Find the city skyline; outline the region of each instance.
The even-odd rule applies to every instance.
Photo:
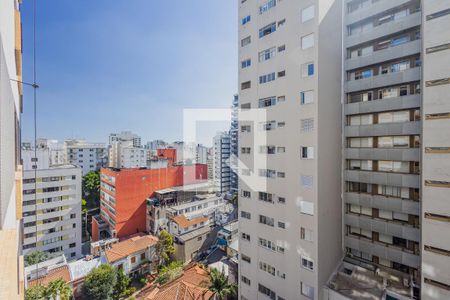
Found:
[[[145,141],[159,139],[173,141],[182,139],[182,117],[184,108],[230,108],[232,96],[236,93],[237,71],[236,57],[237,27],[237,5],[233,2],[208,2],[196,1],[187,3],[159,2],[155,4],[138,0],[131,5],[124,1],[109,2],[103,1],[90,2],[84,1],[59,1],[50,5],[38,5],[37,18],[37,81],[40,87],[38,91],[38,137],[63,140],[67,138],[83,138],[90,141],[103,142],[111,132],[129,130],[139,133]],[[31,89],[25,88],[22,130],[24,141],[33,140],[32,117]],[[23,40],[32,40],[32,2],[23,2],[22,14]],[[24,81],[32,81],[32,44],[26,44],[23,50]],[[200,130],[206,138],[198,140],[205,145],[216,132],[226,129],[223,124],[209,124]],[[63,123],[67,126],[54,126]]]

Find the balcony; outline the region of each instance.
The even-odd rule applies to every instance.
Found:
[[[385,235],[394,236],[413,241],[418,242],[420,241],[420,229],[406,223],[394,220],[386,220],[374,218],[365,215],[350,213],[346,213],[344,217],[345,224],[354,227],[360,228],[365,230],[377,232]]]
[[[346,137],[363,137],[380,136],[403,135],[417,135],[421,133],[421,121],[413,121],[415,122],[392,123],[376,124],[368,125],[346,126],[344,132]]]
[[[419,188],[420,186],[420,175],[416,174],[391,173],[387,172],[366,171],[357,170],[344,170],[344,180],[348,181],[368,183],[402,187]]]
[[[417,255],[405,252],[401,248],[394,246],[389,245],[379,242],[374,242],[370,240],[364,238],[353,236],[344,236],[344,242],[346,246],[355,249],[357,249],[366,253],[377,256],[381,258],[400,263],[407,266],[418,269],[420,266],[420,257]]]
[[[399,148],[395,149],[377,148],[344,148],[344,156],[346,159],[379,160],[409,161],[420,161],[420,148]]]
[[[391,0],[386,2],[381,1],[377,2],[365,7],[357,9],[356,11],[346,14],[345,19],[346,20],[345,24],[347,25],[355,23],[365,19],[371,16],[377,15],[387,10],[406,4],[412,0]]]
[[[421,67],[415,67],[403,71],[379,75],[357,80],[350,80],[345,83],[345,92],[348,93],[364,90],[368,90],[388,86],[399,85],[408,82],[419,81],[421,77]]]
[[[344,111],[345,115],[349,115],[358,114],[379,112],[386,111],[400,110],[407,109],[416,108],[421,106],[421,94],[414,94],[412,95],[402,96],[362,102],[352,103],[348,103],[344,105]]]
[[[415,215],[420,216],[420,205],[419,201],[417,201],[381,195],[374,195],[367,193],[346,192],[344,195],[344,202],[349,204],[360,205],[366,207],[374,208],[391,211]]]
[[[344,42],[344,47],[348,48],[374,40],[378,39],[391,34],[409,29],[421,25],[421,12],[417,12],[407,16],[396,21],[391,22],[375,27],[370,30],[363,32],[354,34],[350,36],[345,37]],[[380,5],[385,5],[387,2],[380,2]]]
[[[345,60],[345,69],[346,71],[359,68],[361,67],[380,63],[398,58],[410,56],[421,52],[421,40],[419,39],[412,41],[394,47],[390,47],[386,49],[381,50],[372,52],[370,55],[359,57],[349,59]]]

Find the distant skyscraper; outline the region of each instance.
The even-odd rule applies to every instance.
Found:
[[[230,145],[231,155],[230,159],[231,175],[230,191],[234,193],[238,191],[238,149],[239,145],[238,140],[238,130],[239,126],[238,119],[239,99],[239,95],[234,95],[233,99],[232,108],[231,124],[230,131]]]
[[[141,141],[141,137],[136,134],[135,134],[130,131],[123,131],[119,133],[111,133],[109,137],[109,142],[110,146],[113,142],[123,142],[132,141],[132,146],[135,147],[142,147]]]
[[[228,132],[220,132],[215,135],[213,139],[214,155],[214,159],[213,163],[214,167],[214,184],[218,187],[220,192],[224,193],[230,191],[231,178],[230,157],[230,136]]]

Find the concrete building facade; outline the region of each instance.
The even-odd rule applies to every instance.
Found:
[[[342,209],[340,196],[341,156],[341,105],[340,101],[341,81],[341,32],[337,29],[341,27],[341,1],[278,1],[274,0],[254,1],[239,1],[239,100],[241,110],[239,114],[239,187],[239,252],[239,287],[240,299],[322,299],[322,288],[342,257],[341,234]],[[250,115],[265,115],[265,119],[249,120],[244,115],[244,110]]]
[[[23,178],[23,215],[24,229],[23,252],[26,255],[35,251],[43,251],[55,255],[64,253],[67,258],[71,260],[81,258],[81,181],[82,177],[80,168],[72,165],[61,165],[63,166],[54,167],[47,169],[37,169],[35,181],[35,170],[25,170]]]
[[[214,182],[217,187],[221,193],[225,193],[230,191],[231,185],[231,169],[230,165],[231,147],[230,143],[231,141],[230,136],[228,132],[219,132],[214,136],[213,141],[213,149],[214,157],[213,155],[214,178]]]
[[[233,194],[238,192],[238,168],[239,146],[238,140],[239,124],[238,114],[239,108],[239,95],[234,95],[231,109],[232,109],[231,113],[230,140],[230,150],[231,154],[230,159],[231,175],[230,190]]]
[[[22,246],[21,242],[22,238],[22,198],[21,193],[22,171],[20,161],[20,130],[22,106],[23,88],[22,84],[18,82],[22,80],[22,49],[20,1],[14,0],[0,1],[0,237],[2,253],[0,257],[0,299],[24,299],[24,284]]]
[[[78,166],[81,168],[83,176],[92,171],[99,171],[101,167],[106,166],[107,154],[106,145],[102,143],[89,143],[83,140],[66,140],[64,143],[64,148],[66,160],[66,163]]]
[[[421,261],[422,269],[422,299],[450,299],[450,205],[448,200],[450,192],[450,138],[449,130],[450,126],[450,67],[450,1],[438,1],[422,1],[422,25],[423,35],[422,44],[423,48],[422,57],[423,61],[422,108],[423,115],[422,122],[422,178],[421,183],[422,191],[421,195],[422,209],[421,219],[422,233]]]

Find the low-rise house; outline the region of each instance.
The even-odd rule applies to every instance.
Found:
[[[183,273],[184,274],[174,280],[159,287],[152,287],[145,289],[135,297],[138,300],[207,300],[214,299],[214,293],[209,290],[208,288],[210,281],[208,272],[199,266],[193,265],[186,268]]]
[[[210,225],[210,218],[201,216],[191,219],[186,218],[184,215],[178,215],[170,219],[169,224],[169,232],[174,238],[174,243],[175,251],[174,255],[175,259],[182,261],[186,263],[197,257],[201,253],[207,250],[213,243],[216,237],[216,231]]]
[[[201,182],[203,183],[186,184],[182,186],[178,186],[159,190],[155,192],[153,196],[147,199],[146,229],[148,233],[157,235],[162,230],[167,230],[168,215],[173,215],[173,211],[178,209],[177,207],[186,203],[191,203],[199,198],[194,199],[195,196],[199,197],[206,194],[210,197],[215,195],[216,189],[211,182]]]
[[[68,283],[72,289],[75,299],[80,299],[82,296],[82,288],[85,278],[93,269],[98,267],[102,264],[106,263],[105,259],[101,257],[94,258],[90,256],[79,260],[67,263],[65,256],[61,255],[36,265],[29,266],[25,268],[26,280],[26,287],[28,288],[37,285],[47,286],[51,282],[58,279],[61,279]]]
[[[108,263],[117,268],[123,270],[126,275],[133,276],[137,276],[143,274],[152,273],[150,274],[156,273],[158,262],[159,261],[156,256],[156,245],[158,241],[157,237],[150,235],[142,235],[138,236],[135,236],[123,241],[111,245],[109,249],[105,250],[104,255]]]

